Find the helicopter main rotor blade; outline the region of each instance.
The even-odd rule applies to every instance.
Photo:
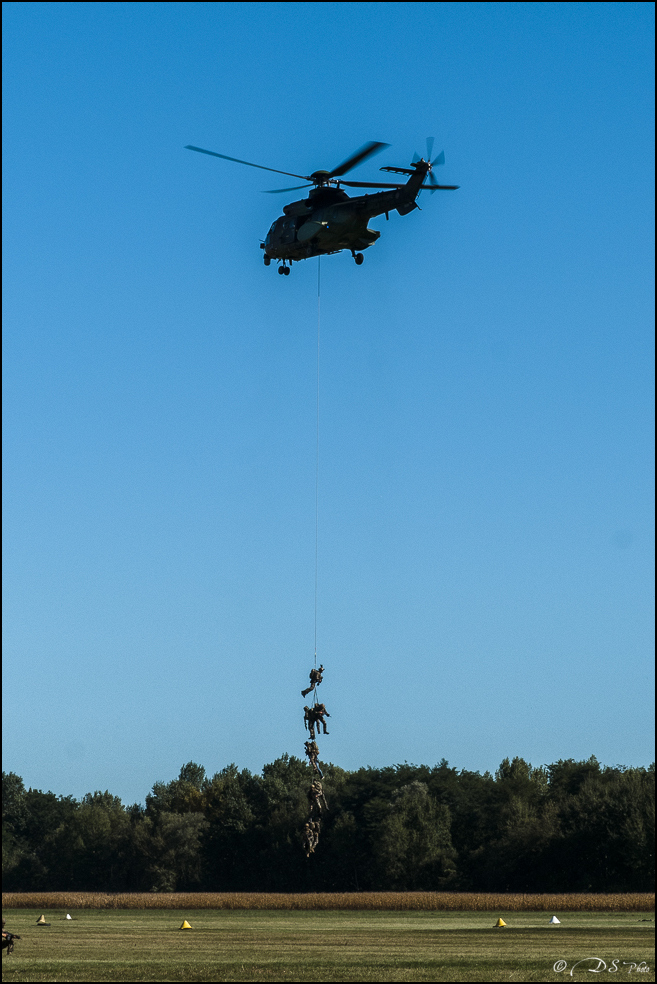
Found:
[[[382,142],[372,141],[365,145],[357,152],[337,167],[330,172],[329,177],[338,177],[346,173],[352,169],[367,158],[379,152],[390,145]]]
[[[278,173],[296,177],[305,180],[311,180],[309,176],[300,175],[292,172],[288,172],[259,165],[239,159],[234,158],[195,146],[187,145],[184,149],[187,149],[235,162]]]
[[[396,189],[405,187],[405,185],[400,183],[386,183],[364,182],[345,181],[340,180],[340,185],[358,188],[379,188]]]
[[[305,184],[301,186],[296,186],[287,188],[271,189],[264,189],[262,193],[276,193],[289,192],[303,189],[311,187],[313,185]]]

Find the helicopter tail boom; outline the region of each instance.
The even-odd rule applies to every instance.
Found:
[[[405,215],[417,208],[416,199],[423,186],[423,182],[430,169],[430,164],[424,160],[420,160],[413,165],[412,169],[395,169],[396,171],[410,175],[406,183],[393,186],[392,190],[384,191],[376,194],[366,195],[351,200],[352,207],[357,205],[359,211],[370,217],[396,210],[401,215]]]

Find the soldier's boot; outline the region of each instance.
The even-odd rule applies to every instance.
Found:
[[[302,696],[305,697],[314,689],[314,685],[304,690],[302,690],[301,693]]]

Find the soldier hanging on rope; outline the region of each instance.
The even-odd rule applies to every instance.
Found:
[[[317,733],[321,733],[320,728],[320,724],[323,728],[323,734],[329,735],[324,718],[331,716],[326,709],[324,704],[316,704],[311,707],[304,706],[304,726],[309,730],[311,740],[315,740],[315,725],[317,725]]]
[[[304,706],[304,726],[310,733],[310,739],[314,741],[315,737],[315,732],[314,727],[315,723],[314,712],[314,708],[310,708],[309,706]]]
[[[318,686],[322,681],[324,668],[322,664],[318,669],[312,668],[309,675],[310,679],[310,686],[306,689],[301,691],[301,695],[305,697]]]
[[[311,824],[306,822],[302,838],[302,845],[306,855],[306,857],[309,857],[311,852],[313,852],[315,843],[314,832],[311,828]]]
[[[318,843],[320,830],[320,821],[318,820],[316,821],[311,821],[309,825],[310,827],[311,833],[313,840],[311,849],[313,852]]]
[[[318,760],[319,749],[315,741],[313,740],[304,743],[305,752],[309,759],[313,770],[319,774],[320,778],[323,778],[323,773],[319,765]]]
[[[323,733],[328,736],[329,733],[326,727],[326,723],[323,716],[330,717],[330,716],[323,703],[314,705],[313,709],[314,721],[317,725],[318,735],[320,732],[320,723],[323,727]]]
[[[328,805],[323,790],[322,784],[319,780],[315,780],[314,779],[308,792],[308,796],[310,812],[310,817],[314,817],[315,811],[321,815],[322,811],[322,802],[326,810],[328,811]]]

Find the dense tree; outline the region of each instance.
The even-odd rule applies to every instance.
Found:
[[[147,891],[164,892],[199,890],[202,883],[202,859],[200,847],[202,835],[209,823],[200,812],[185,813],[161,812],[154,821],[145,815],[134,829],[135,844],[142,860]]]
[[[254,863],[253,846],[257,838],[255,829],[257,802],[257,786],[248,770],[240,771],[232,764],[215,775],[207,784],[205,790],[205,815],[208,821],[208,827],[204,836],[202,848],[205,867],[205,883],[214,886],[215,890],[228,891],[251,887],[256,881],[257,867]],[[249,846],[245,857],[245,845]]]
[[[130,841],[130,822],[119,798],[107,792],[87,794],[68,818],[49,833],[46,838],[50,860],[50,879],[61,889],[90,890],[103,883],[107,890],[122,890],[125,884],[124,877]]]
[[[654,773],[646,774],[643,769],[609,770],[601,775],[587,778],[577,793],[564,804],[562,810],[564,837],[561,847],[561,860],[567,867],[575,889],[598,892],[639,890],[649,891],[654,889]]]
[[[537,769],[520,758],[504,759],[494,775],[452,769],[444,759],[434,768],[407,764],[348,772],[327,763],[323,783],[330,810],[323,812],[319,850],[308,860],[301,849],[301,834],[308,812],[307,793],[314,773],[305,761],[284,755],[255,775],[230,764],[210,778],[194,761],[183,766],[176,780],[155,782],[144,806],[125,806],[108,791],[88,794],[80,800],[26,788],[20,775],[3,772],[3,879],[5,890],[191,891],[196,890],[263,891],[437,890],[445,887],[484,891],[650,891],[654,883],[654,765],[649,768],[604,767],[593,757],[585,761],[565,760]]]
[[[455,874],[455,853],[451,843],[449,807],[434,802],[425,783],[415,779],[394,792],[385,815],[381,820],[378,832],[376,853],[378,864],[375,887],[380,889],[409,890],[435,890],[446,885]]]

